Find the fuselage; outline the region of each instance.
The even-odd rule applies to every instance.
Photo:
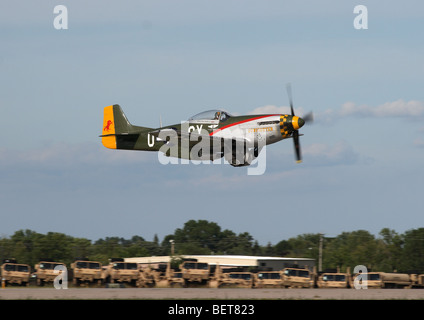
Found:
[[[194,131],[200,134],[202,130],[206,130],[208,135],[226,139],[244,139],[250,142],[261,142],[267,144],[271,144],[284,139],[280,132],[280,115],[276,114],[268,114],[265,115],[233,116],[222,121],[216,120],[197,120],[189,121],[188,128],[189,132]]]

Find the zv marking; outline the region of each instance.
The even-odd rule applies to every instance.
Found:
[[[200,128],[199,125],[196,125],[196,129],[193,125],[191,126],[189,126],[188,131],[189,132],[195,131],[197,128],[197,131],[200,135],[202,130],[203,125],[200,125]]]

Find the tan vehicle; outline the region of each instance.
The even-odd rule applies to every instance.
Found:
[[[156,287],[164,288],[167,287],[184,287],[185,285],[185,280],[184,280],[182,272],[173,270],[170,263],[169,264],[168,262],[166,271],[164,275],[161,275],[157,277],[156,282]]]
[[[73,284],[78,285],[91,283],[92,284],[96,283],[98,285],[102,285],[104,282],[106,277],[106,273],[102,266],[101,262],[93,261],[76,260],[75,262],[70,265],[73,271]]]
[[[247,288],[252,288],[253,286],[254,277],[252,273],[248,272],[230,272],[223,275],[225,276],[222,282],[221,287],[226,286],[230,287]]]
[[[149,268],[142,268],[140,269],[139,270],[139,274],[138,278],[136,282],[136,286],[140,288],[150,288],[155,286],[156,282],[160,277],[158,272]]]
[[[15,284],[28,286],[31,274],[30,272],[31,270],[30,266],[26,264],[21,264],[9,262],[5,262],[1,267],[1,279],[5,286],[9,284]]]
[[[254,275],[249,272],[233,272],[223,273],[219,265],[216,266],[214,277],[212,277],[209,283],[209,287],[214,288],[228,287],[251,288],[253,287]]]
[[[254,285],[254,287],[259,288],[280,288],[284,287],[283,276],[281,271],[262,271],[264,272],[259,272],[255,274]]]
[[[222,270],[219,264],[217,264],[215,268],[215,270],[214,275],[210,278],[209,283],[209,287],[212,288],[219,288],[221,285],[223,281],[224,277]]]
[[[349,279],[350,275],[346,273],[323,273],[318,276],[317,283],[317,287],[320,288],[348,288],[349,286]]]
[[[55,267],[60,266],[66,267],[65,263],[58,262],[40,261],[39,263],[34,266],[35,271],[34,273],[36,277],[36,282],[38,286],[42,286],[47,283],[52,282],[53,284],[54,279],[62,272],[58,271],[60,272],[55,271]]]
[[[116,262],[111,262],[107,268],[107,280],[111,283],[128,283],[136,287],[137,282],[139,279],[140,269],[136,263],[114,261]]]
[[[186,285],[189,283],[198,283],[205,284],[209,282],[210,276],[210,267],[208,263],[195,262],[191,261],[184,261],[180,266],[181,272]]]
[[[409,288],[412,286],[412,282],[408,274],[393,273],[377,272],[369,272],[362,274],[357,274],[352,277],[351,287],[355,289],[355,278],[360,275],[361,277],[357,279],[363,278],[361,279],[367,279],[367,288]],[[364,281],[358,283],[364,285]]]
[[[282,270],[284,287],[295,288],[312,288],[314,284],[314,274],[307,269],[293,268],[286,268]]]
[[[424,287],[424,274],[411,274],[410,277],[412,287],[416,288],[420,288]]]

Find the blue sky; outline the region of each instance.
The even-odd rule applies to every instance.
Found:
[[[387,227],[400,233],[413,228],[423,227],[422,205],[424,145],[424,59],[424,5],[419,1],[334,1],[122,1],[45,1],[41,3],[26,0],[0,2],[0,104],[2,136],[0,143],[0,235],[8,236],[21,229],[30,229],[42,233],[54,231],[95,240],[102,237],[139,235],[150,241],[156,233],[161,239],[191,219],[207,219],[235,232],[248,232],[262,244],[272,243],[305,233],[323,233],[333,237],[344,231],[367,230],[374,234]],[[256,176],[247,175],[247,169],[221,165],[161,165],[155,153],[105,150],[100,141],[103,107],[119,103],[133,124],[157,128],[160,116],[164,124],[178,123],[201,111],[222,107],[235,114],[289,111],[285,84],[292,83],[295,108],[299,115],[314,111],[315,124],[301,128],[304,163],[295,165],[292,141],[288,140],[267,147],[266,173]],[[360,3],[368,8],[368,30],[355,30],[353,8]],[[62,4],[68,8],[68,30],[56,30],[53,25],[55,6]]]

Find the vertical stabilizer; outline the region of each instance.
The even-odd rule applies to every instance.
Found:
[[[102,144],[106,147],[112,149],[117,149],[117,142],[116,135],[127,134],[132,132],[133,126],[132,126],[123,112],[120,106],[116,104],[104,108],[103,126],[102,133]]]

